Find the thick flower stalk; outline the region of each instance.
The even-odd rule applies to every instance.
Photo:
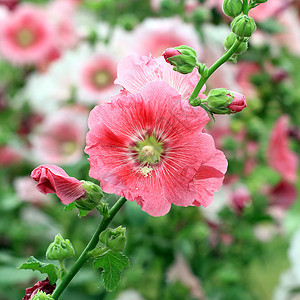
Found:
[[[114,193],[124,197],[130,201],[136,201],[144,211],[153,216],[160,216],[166,214],[170,209],[172,203],[181,206],[199,205],[208,206],[212,201],[214,192],[220,188],[227,168],[227,162],[223,153],[215,148],[213,137],[203,132],[204,127],[209,120],[207,113],[201,107],[191,107],[187,100],[182,100],[181,95],[173,88],[164,82],[153,82],[144,86],[140,92],[126,96],[120,96],[108,103],[95,107],[91,113],[89,120],[89,126],[90,130],[87,136],[87,142],[86,153],[90,155],[90,176],[100,181],[102,190],[108,193]]]

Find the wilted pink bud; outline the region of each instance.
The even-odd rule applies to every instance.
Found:
[[[178,55],[182,54],[177,50],[173,48],[168,48],[163,52],[162,56],[163,55],[167,63],[171,63],[168,60],[168,58]]]
[[[239,93],[235,92],[233,92],[234,94],[234,98],[230,105],[226,108],[228,108],[233,112],[238,112],[242,111],[246,106],[247,108],[247,104],[245,96]]]
[[[46,279],[42,281],[38,281],[34,286],[25,289],[25,296],[21,299],[24,300],[28,300],[32,299],[35,294],[39,291],[42,291],[47,294],[52,294],[56,286],[56,284],[51,285],[49,282],[48,276]]]
[[[250,193],[246,187],[240,186],[242,187],[237,188],[232,194],[231,201],[231,206],[238,216],[239,215],[242,213],[242,212],[245,206],[250,203],[251,199]]]
[[[82,182],[73,177],[68,176],[68,174],[61,168],[55,165],[42,165],[32,170],[31,176],[34,180],[38,182],[36,187],[40,192],[45,194],[52,193],[56,193],[59,198],[63,204],[68,204],[83,197],[86,193]]]

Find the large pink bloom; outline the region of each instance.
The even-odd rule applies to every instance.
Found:
[[[117,71],[117,78],[114,83],[121,85],[128,93],[136,93],[141,91],[141,90],[147,83],[157,81],[164,81],[177,90],[177,91],[182,97],[182,99],[188,99],[194,88],[199,81],[199,77],[196,68],[191,74],[181,74],[173,70],[173,67],[168,63],[165,60],[162,56],[156,59],[152,55],[146,56],[140,56],[135,54],[126,57],[119,63]],[[204,86],[199,95],[200,99],[207,97],[201,94],[205,89]]]
[[[297,178],[298,162],[298,158],[296,154],[290,150],[289,146],[288,133],[288,127],[289,119],[287,115],[282,115],[276,122],[272,131],[268,147],[267,158],[269,165],[279,172],[284,180],[294,182]]]
[[[47,57],[53,46],[53,35],[51,27],[47,22],[46,15],[36,7],[27,5],[20,5],[10,16],[2,25],[0,29],[0,51],[4,58],[16,64],[33,64],[42,62]]]
[[[41,193],[45,194],[52,193],[56,193],[59,198],[63,204],[68,204],[83,197],[86,193],[86,192],[82,185],[82,182],[73,177],[71,177],[61,168],[55,165],[42,165],[32,170],[31,176],[34,180],[38,182],[36,187]]]
[[[103,191],[120,195],[131,201],[136,201],[144,211],[153,216],[161,216],[168,212],[172,203],[181,206],[199,205],[207,206],[213,201],[213,193],[220,188],[227,166],[227,162],[222,152],[215,149],[213,138],[202,131],[209,119],[207,114],[201,107],[191,107],[187,101],[182,99],[180,94],[166,83],[157,81],[145,85],[140,92],[116,98],[110,102],[94,108],[90,114],[89,123],[90,130],[87,137],[86,153],[90,155],[90,176],[100,181]]]

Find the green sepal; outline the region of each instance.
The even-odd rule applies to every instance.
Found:
[[[103,231],[99,236],[99,241],[112,251],[119,252],[123,251],[126,245],[126,228],[121,226],[118,227],[114,229],[110,228],[109,228]]]
[[[19,267],[18,269],[29,269],[34,271],[36,270],[43,274],[45,273],[48,274],[50,284],[54,284],[57,281],[59,273],[59,268],[55,265],[53,264],[43,263],[36,259],[35,257],[31,256],[30,256],[28,260]]]
[[[102,268],[101,276],[103,280],[104,286],[107,291],[111,292],[116,289],[121,277],[122,272],[125,268],[130,266],[130,262],[127,256],[119,252],[107,251],[95,260],[93,265],[95,269]]]
[[[33,296],[32,300],[51,300],[53,299],[51,295],[47,294],[42,291],[39,291]]]

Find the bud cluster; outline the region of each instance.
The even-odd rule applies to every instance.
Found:
[[[102,232],[99,237],[99,241],[105,245],[106,247],[115,252],[119,252],[123,251],[126,245],[126,228],[121,226],[118,227],[114,229],[110,228],[109,228]]]
[[[74,256],[75,252],[73,247],[71,243],[68,239],[64,239],[61,235],[62,234],[57,234],[54,241],[49,246],[46,252],[46,255],[47,259],[52,260],[58,260],[60,261]]]

